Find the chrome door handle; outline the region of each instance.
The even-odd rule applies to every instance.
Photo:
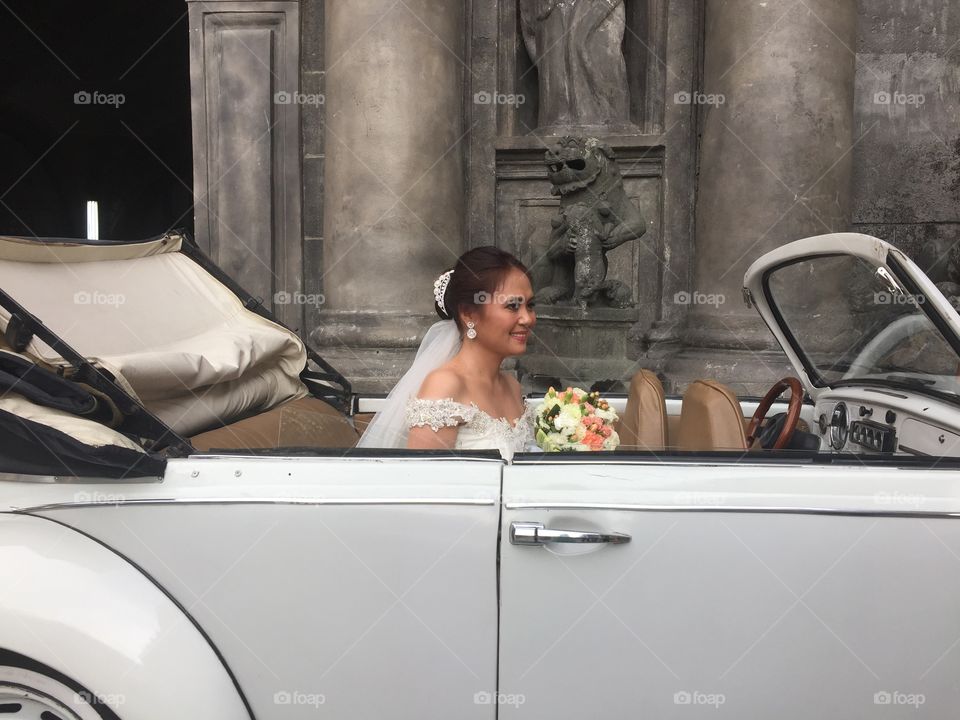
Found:
[[[533,522],[511,522],[509,537],[511,544],[520,545],[541,545],[552,542],[567,543],[604,543],[619,544],[631,542],[631,535],[617,532],[607,533],[591,532],[544,528],[543,523]]]

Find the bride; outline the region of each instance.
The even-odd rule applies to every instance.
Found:
[[[525,407],[518,381],[499,367],[506,357],[523,354],[536,320],[532,287],[528,270],[515,256],[492,246],[484,246],[463,253],[452,270],[442,273],[434,284],[435,309],[442,320],[431,327],[421,343],[415,361],[387,398],[386,407],[378,413],[359,442],[359,447],[434,449],[497,449],[509,460],[514,452],[526,449],[533,443],[532,417]]]

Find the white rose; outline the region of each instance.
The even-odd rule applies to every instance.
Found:
[[[598,409],[595,410],[595,415],[600,418],[607,422],[615,421],[618,417],[615,411],[611,409],[607,410]]]
[[[580,424],[580,420],[583,416],[579,405],[565,405],[560,409],[560,413],[556,418],[557,428],[574,428]]]

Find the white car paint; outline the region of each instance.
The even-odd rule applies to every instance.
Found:
[[[250,716],[228,673],[207,640],[168,596],[115,552],[80,533],[44,518],[0,513],[0,565],[4,570],[4,587],[0,592],[0,627],[2,631],[2,649],[14,651],[59,670],[101,698],[123,718],[203,717],[212,720],[237,720]]]
[[[130,558],[188,610],[226,658],[257,718],[374,717],[409,718],[438,717],[493,719],[496,707],[481,700],[496,691],[497,637],[497,550],[501,461],[490,459],[386,459],[206,457],[172,461],[164,482],[116,485],[100,498],[91,487],[63,484],[20,484],[19,506],[91,535]],[[96,692],[124,692],[106,678]],[[176,715],[159,712],[129,717],[167,719]],[[115,594],[125,593],[124,583],[104,583]],[[194,658],[184,651],[179,662],[190,667]]]
[[[811,467],[767,464],[715,466],[675,463],[521,462],[504,468],[500,668],[501,718],[612,717],[810,718],[819,717],[869,718],[891,709],[877,706],[911,698],[917,704],[895,709],[930,718],[952,717],[960,699],[956,681],[960,668],[960,530],[960,471],[844,466]],[[630,534],[627,544],[517,546],[506,541],[512,522],[540,522],[548,529]]]

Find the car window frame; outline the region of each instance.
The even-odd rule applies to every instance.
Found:
[[[857,257],[842,251],[817,253],[791,259],[766,269],[761,276],[761,289],[772,316],[793,351],[799,360],[806,374],[813,386],[819,389],[829,389],[865,385],[906,390],[947,402],[960,407],[960,397],[934,390],[877,378],[840,380],[832,383],[827,382],[811,362],[788,324],[785,320],[770,290],[770,277],[774,272],[798,263],[828,257]],[[960,338],[943,318],[925,303],[919,302],[915,304],[931,322],[957,355],[960,364]],[[892,270],[895,278],[912,297],[922,296],[918,287],[904,267],[889,250],[883,259],[883,264]]]

